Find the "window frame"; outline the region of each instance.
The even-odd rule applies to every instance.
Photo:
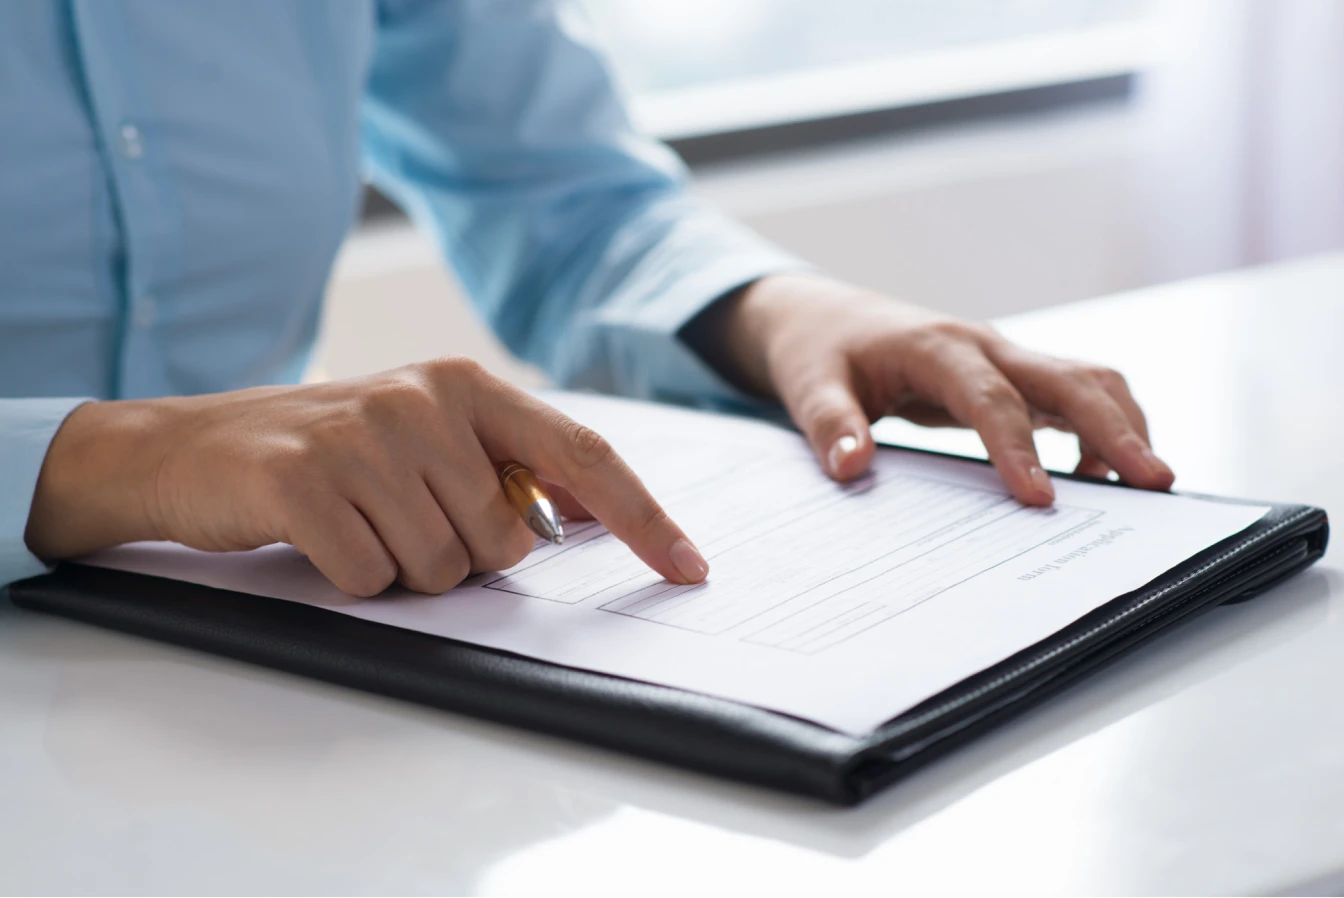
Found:
[[[983,42],[867,62],[666,91],[628,98],[633,118],[643,131],[668,143],[692,169],[850,141],[1042,113],[1125,103],[1132,97],[1139,74],[1151,63],[1154,43],[1151,16],[1133,20],[1002,41]],[[402,215],[395,204],[368,186],[361,216],[364,222]],[[762,108],[761,101],[772,94],[785,99]]]

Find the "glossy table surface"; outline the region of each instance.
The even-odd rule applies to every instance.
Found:
[[[1344,573],[1338,548],[1314,568],[1252,602],[1216,610],[857,809],[841,810],[26,612],[0,603],[0,892],[431,892],[621,894],[708,891],[756,893],[1223,893],[1344,890]],[[1058,308],[1002,322],[1005,332],[1033,346],[1120,366],[1149,412],[1155,440],[1186,489],[1343,508],[1344,256],[1332,256]],[[957,436],[884,425],[886,433],[936,446],[962,445]],[[1068,446],[1043,438],[1048,463],[1067,462]]]

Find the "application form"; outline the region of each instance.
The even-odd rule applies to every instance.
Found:
[[[425,596],[394,588],[372,599],[356,599],[338,591],[298,552],[281,544],[248,552],[212,554],[164,543],[138,543],[98,553],[84,562],[315,605],[360,618],[497,648],[555,663],[715,695],[804,718],[845,733],[862,734],[960,681],[1049,636],[1090,611],[1152,580],[1204,548],[1247,528],[1269,509],[1058,480],[1052,509],[1025,508],[1007,494],[994,471],[981,463],[881,448],[869,475],[839,486],[821,472],[801,436],[771,424],[601,397],[551,392],[545,399],[607,436],[702,551],[711,567],[708,581],[691,587],[663,581],[596,522],[572,522],[563,545],[542,544],[511,570],[475,576],[445,595]]]

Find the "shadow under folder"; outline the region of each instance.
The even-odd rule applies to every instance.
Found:
[[[1152,641],[998,729],[945,756],[855,808],[840,809],[744,785],[719,783],[706,777],[681,771],[664,772],[645,762],[624,758],[620,776],[610,776],[608,765],[601,776],[589,776],[575,757],[564,778],[569,785],[609,799],[755,836],[775,839],[842,857],[859,858],[893,836],[952,805],[994,781],[1128,717],[1289,643],[1325,620],[1332,589],[1344,593],[1344,576],[1328,569],[1314,569],[1246,603],[1216,608]]]
[[[396,836],[398,853],[413,849],[404,839],[427,838],[422,854],[440,853],[446,879],[465,889],[492,859],[592,824],[626,805],[853,859],[1000,778],[1137,712],[1274,650],[1318,625],[1327,614],[1331,590],[1344,587],[1344,576],[1318,567],[1243,605],[1218,608],[1168,633],[1044,704],[927,767],[857,808],[840,809],[592,748],[132,637],[105,634],[85,625],[28,615],[4,603],[0,607],[0,655],[18,666],[39,662],[63,672],[48,737],[55,758],[88,787],[139,804],[155,794],[155,780],[171,783],[171,801],[202,806],[264,831],[300,856],[329,837],[371,845]],[[143,753],[144,733],[161,734],[164,747],[137,772],[105,744],[89,746],[86,732],[60,734],[72,716],[71,702],[105,721],[125,720],[127,746]],[[313,773],[317,766],[352,790],[324,814],[323,799],[296,787],[286,771]],[[407,806],[444,827],[419,836],[384,815],[404,812]],[[444,852],[443,828],[470,843]],[[298,831],[284,820],[287,811],[305,822]],[[350,802],[369,811],[352,820]]]

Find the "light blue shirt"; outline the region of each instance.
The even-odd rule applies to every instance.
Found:
[[[434,234],[481,314],[515,353],[545,368],[558,383],[651,397],[693,399],[727,394],[728,388],[677,337],[677,330],[714,298],[764,275],[799,263],[687,195],[681,164],[665,147],[634,132],[585,21],[571,6],[514,0],[3,0],[0,8],[0,388],[0,585],[45,570],[22,540],[37,475],[54,432],[82,398],[108,399],[212,392],[299,379],[308,362],[332,260],[357,211],[363,174],[396,199]]]

